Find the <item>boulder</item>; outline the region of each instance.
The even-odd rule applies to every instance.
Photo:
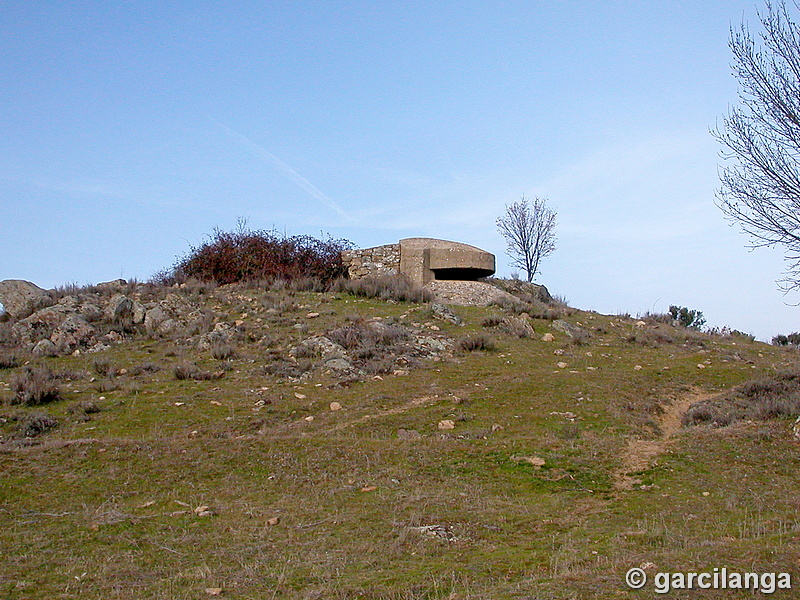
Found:
[[[69,353],[82,348],[87,348],[93,345],[95,334],[95,329],[82,317],[76,314],[72,314],[65,319],[55,330],[50,338],[51,340],[62,353]]]
[[[50,339],[44,338],[46,339],[39,340],[34,346],[32,350],[32,354],[43,356],[58,356],[58,349],[56,345]]]
[[[47,292],[30,282],[22,280],[5,280],[0,282],[0,301],[4,307],[4,311],[12,318],[21,318],[29,315],[34,311],[52,304],[52,300]]]
[[[17,340],[24,344],[33,344],[44,338],[49,338],[57,327],[70,315],[75,314],[73,308],[63,304],[58,304],[53,306],[39,310],[14,324],[11,329],[12,333]]]
[[[123,294],[114,294],[109,300],[106,306],[104,313],[105,318],[109,321],[118,323],[133,316],[133,302]]]

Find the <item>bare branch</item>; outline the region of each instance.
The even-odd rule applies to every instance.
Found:
[[[786,289],[800,288],[800,28],[790,16],[785,2],[766,0],[766,13],[758,15],[762,27],[759,46],[744,22],[738,30],[732,30],[729,43],[734,59],[732,70],[741,87],[741,107],[733,108],[723,122],[723,128],[712,133],[724,147],[722,157],[733,162],[720,169],[721,188],[717,195],[717,204],[727,217],[739,224],[743,231],[750,235],[752,247],[784,245],[787,264],[787,276],[783,283]]]
[[[507,253],[512,259],[512,265],[525,271],[528,283],[532,281],[539,268],[540,261],[555,250],[555,239],[556,212],[548,207],[545,199],[535,197],[531,202],[523,196],[521,200],[506,206],[506,210],[503,216],[499,217],[496,222],[498,230],[507,242]]]

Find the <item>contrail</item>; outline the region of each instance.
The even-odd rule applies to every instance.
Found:
[[[335,211],[345,219],[350,220],[350,218],[338,204],[331,198],[325,194],[281,159],[254,143],[250,139],[236,131],[220,123],[216,124],[228,134],[228,135],[237,141],[246,149],[255,156],[261,159],[266,163],[276,168],[312,197],[331,209]]]

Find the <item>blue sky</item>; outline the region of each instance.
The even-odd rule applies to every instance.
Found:
[[[749,1],[690,1],[363,2],[3,2],[0,7],[0,199],[5,225],[0,241],[0,279],[21,278],[47,288],[71,282],[92,283],[119,277],[145,279],[171,263],[215,228],[230,229],[244,216],[251,227],[348,238],[363,248],[413,236],[443,237],[476,245],[497,254],[499,275],[511,272],[494,222],[506,205],[525,196],[545,196],[558,213],[558,250],[544,262],[537,280],[578,307],[607,313],[661,311],[675,303],[704,311],[710,325],[733,327],[766,338],[800,329],[798,297],[785,297],[775,286],[784,269],[781,250],[746,250],[747,238],[725,220],[713,201],[718,182],[719,148],[709,132],[737,100],[737,84],[730,73],[729,29],[745,19],[755,28],[757,3]]]

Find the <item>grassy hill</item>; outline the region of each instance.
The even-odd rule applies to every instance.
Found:
[[[6,322],[0,377],[0,598],[249,598],[536,599],[653,598],[656,572],[729,570],[790,573],[800,587],[800,457],[792,429],[797,391],[791,371],[798,371],[797,350],[763,344],[734,333],[711,335],[673,326],[662,319],[604,315],[561,307],[451,307],[462,325],[440,317],[429,305],[362,298],[343,292],[308,292],[235,285],[188,287],[159,289],[131,286],[122,292],[141,302],[182,304],[185,318],[162,330],[110,320],[105,326],[121,334],[106,350],[48,357],[12,348]],[[672,591],[670,598],[751,598],[752,590]],[[642,567],[651,579],[642,591],[628,588],[624,576],[631,567]],[[772,598],[794,598],[791,591],[776,590]]]

